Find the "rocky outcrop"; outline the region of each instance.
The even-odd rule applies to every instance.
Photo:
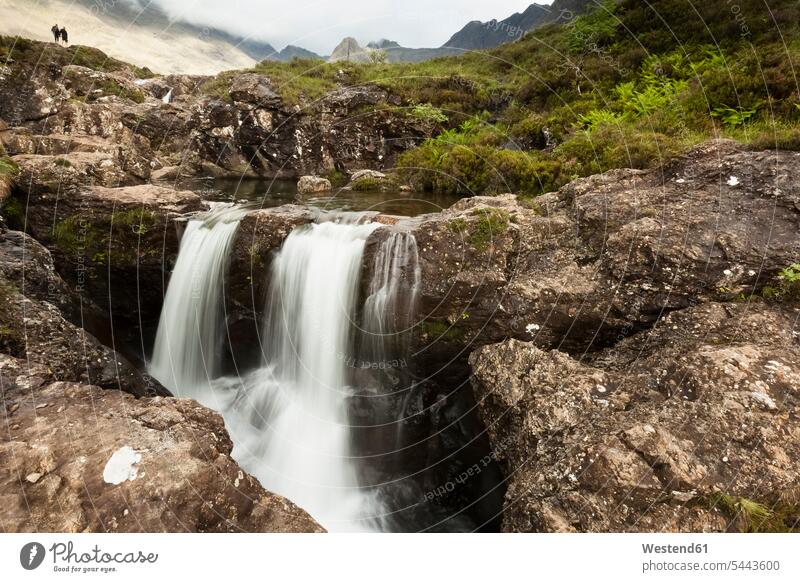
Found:
[[[74,160],[84,173],[108,186],[147,182],[151,172],[167,167],[181,167],[181,174],[293,177],[362,168],[390,168],[397,155],[433,135],[434,125],[386,105],[401,105],[401,101],[376,85],[354,86],[343,77],[341,86],[321,97],[302,95],[288,103],[268,77],[252,72],[224,73],[214,78],[175,75],[138,79],[139,71],[88,49],[84,59],[76,60],[70,50],[25,40],[9,48],[11,56],[0,78],[0,117],[12,127],[7,137],[15,155],[49,155],[50,136],[72,136],[81,142],[89,135],[107,140],[103,159],[108,172],[95,172],[89,160]],[[69,147],[57,154],[94,153]],[[56,160],[41,160],[46,166]]]
[[[186,213],[204,209],[200,199],[195,193],[148,185],[118,188],[109,188],[98,186],[76,187],[63,195],[56,190],[30,191],[21,204],[27,210],[21,221],[26,230],[53,253],[61,276],[89,303],[97,304],[108,321],[104,324],[108,334],[124,332],[118,340],[141,346],[142,334],[151,334],[159,315],[167,276],[177,256],[182,225],[176,221]]]
[[[444,213],[399,223],[398,227],[412,229],[418,241],[422,271],[420,297],[422,355],[438,366],[464,357],[475,347],[511,337],[574,353],[601,348],[648,327],[669,312],[716,300],[745,299],[775,285],[781,270],[796,262],[800,252],[800,187],[790,177],[800,172],[800,155],[792,152],[750,152],[729,141],[707,143],[665,168],[655,171],[618,170],[575,181],[557,192],[530,200],[507,196],[465,199]]]
[[[3,393],[3,427],[7,427],[0,438],[0,495],[4,501],[0,525],[5,532],[314,532],[324,531],[304,512],[285,499],[265,491],[253,477],[243,472],[231,458],[232,444],[220,416],[192,401],[162,398],[136,400],[122,393],[74,383],[47,383],[46,375],[40,368],[28,369],[26,363],[4,355],[0,356]]]
[[[141,373],[125,358],[102,344],[83,328],[94,315],[92,303],[87,301],[84,306],[56,272],[50,253],[36,241],[22,233],[3,229],[0,234],[0,342],[2,352],[26,359],[29,365],[42,367],[50,381],[61,380],[90,383],[106,388],[122,390],[137,396],[170,394],[157,381]]]
[[[241,221],[232,245],[229,266],[229,274],[226,280],[226,328],[228,332],[228,366],[231,371],[247,369],[260,362],[260,333],[267,302],[270,268],[274,256],[294,228],[313,222],[315,214],[306,207],[291,204],[281,207],[254,211],[247,214]]]
[[[470,356],[477,402],[509,483],[502,524],[506,531],[704,531],[792,529],[800,522],[800,508],[797,504],[800,460],[800,345],[797,328],[800,315],[799,309],[759,303],[739,304],[711,302],[665,316],[652,330],[635,335],[584,360],[515,340],[481,348]]]

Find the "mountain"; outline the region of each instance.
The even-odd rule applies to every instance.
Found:
[[[369,62],[369,58],[368,51],[373,49],[365,49],[360,46],[356,39],[350,37],[346,37],[338,44],[329,57],[328,62],[348,61],[353,62]]]
[[[288,45],[277,54],[277,60],[286,61],[290,61],[295,58],[308,59],[321,59],[325,58],[316,53],[300,47],[292,45]]]
[[[545,24],[569,19],[573,16],[586,10],[588,6],[596,4],[595,0],[555,0],[552,5],[532,4],[525,10],[514,14],[503,20],[492,20],[487,22],[471,21],[449,39],[442,48],[470,50],[478,50],[491,48],[520,39],[526,33]]]
[[[275,54],[275,49],[266,43],[251,42],[218,30],[201,28],[186,23],[171,21],[167,14],[152,3],[140,4],[133,1],[99,3],[94,0],[50,0],[46,2],[31,2],[27,0],[5,0],[2,11],[14,17],[0,19],[0,34],[25,37],[45,41],[52,41],[51,26],[56,23],[67,28],[72,44],[91,45],[114,57],[160,73],[214,74],[223,70],[252,67],[262,54]]]

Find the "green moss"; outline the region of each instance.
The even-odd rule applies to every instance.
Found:
[[[15,285],[4,279],[0,279],[0,351],[16,357],[24,357],[26,350],[26,343],[23,331],[24,327],[18,308],[20,302],[19,291]]]
[[[146,245],[140,248],[139,241],[149,233],[156,231],[160,224],[160,217],[151,211],[137,209],[116,212],[109,218],[73,215],[57,222],[53,230],[53,242],[59,250],[75,259],[82,257],[93,263],[104,265],[108,263],[110,257],[115,266],[126,266],[136,264],[143,254],[155,254],[160,252],[160,246],[151,248]]]
[[[466,330],[457,326],[448,323],[444,321],[430,321],[426,320],[420,324],[420,332],[425,339],[436,341],[458,341],[464,338],[466,334]]]
[[[538,216],[544,216],[545,214],[544,210],[541,206],[536,200],[534,196],[523,194],[517,196],[518,202],[524,207],[532,211]]]
[[[448,228],[452,231],[457,233],[462,234],[466,232],[467,224],[466,220],[462,217],[461,217],[450,220],[448,223]]]
[[[14,225],[19,225],[23,217],[24,209],[21,201],[17,198],[13,196],[9,196],[4,200],[0,206],[0,214],[10,223]]]
[[[11,158],[3,155],[0,159],[0,176],[8,177],[12,177],[18,174],[19,169],[15,162]]]
[[[349,182],[348,176],[344,173],[340,171],[336,170],[330,170],[324,177],[330,181],[331,185],[335,188],[339,188],[344,186]]]
[[[58,165],[56,166],[67,168],[67,167],[71,167],[72,165],[70,161],[64,158],[59,157],[53,160],[53,164]]]
[[[487,250],[496,238],[506,232],[509,225],[509,213],[502,209],[492,208],[476,209],[472,214],[479,217],[478,222],[471,226],[468,241],[478,250]]]
[[[353,183],[352,188],[354,191],[361,192],[380,191],[384,185],[384,180],[367,176],[360,179]]]

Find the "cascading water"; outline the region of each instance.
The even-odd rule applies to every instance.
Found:
[[[331,531],[367,531],[375,528],[381,510],[374,493],[361,491],[350,452],[350,430],[347,411],[347,400],[350,393],[346,363],[350,351],[352,319],[355,311],[361,261],[366,239],[379,224],[323,222],[297,229],[290,234],[272,265],[271,292],[264,338],[264,367],[241,380],[223,380],[223,384],[235,389],[236,395],[224,415],[236,447],[234,455],[267,489],[290,498]]]
[[[178,259],[173,271],[162,309],[152,357],[149,367],[149,373],[179,396],[201,399],[212,381],[219,376],[221,366],[220,339],[224,335],[222,293],[231,244],[240,220],[246,214],[243,209],[219,204],[207,216],[189,221],[182,239]]]
[[[418,258],[418,251],[415,237],[409,232],[391,232],[376,253],[368,296],[365,302],[363,313],[363,331],[368,336],[365,340],[368,357],[376,361],[384,360],[392,352],[404,352],[408,345],[409,332],[415,321],[416,299],[420,283],[421,271]]]
[[[222,413],[234,444],[233,456],[269,490],[293,500],[330,531],[412,530],[447,521],[435,515],[447,510],[419,502],[426,485],[418,481],[428,457],[425,417],[419,413],[427,391],[418,392],[413,370],[408,364],[420,276],[416,241],[410,233],[391,231],[376,250],[362,310],[357,304],[360,293],[361,268],[368,237],[383,225],[364,222],[364,216],[351,214],[297,228],[289,235],[271,265],[267,318],[263,326],[261,367],[235,379],[221,377],[221,343],[225,336],[222,292],[230,249],[243,209],[225,208],[188,224],[165,300],[149,371],[176,394],[193,398]],[[401,430],[408,420],[406,412],[410,396],[414,393],[414,431],[404,440]],[[457,527],[468,531],[469,523]]]

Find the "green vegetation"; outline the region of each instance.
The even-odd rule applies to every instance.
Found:
[[[800,509],[796,505],[782,502],[774,503],[765,503],[742,497],[733,496],[722,493],[716,493],[708,498],[708,506],[712,509],[718,509],[729,517],[738,530],[745,532],[757,533],[776,532],[790,532],[796,529],[800,520]]]
[[[739,0],[734,11],[727,2],[692,3],[687,0],[657,0],[646,4],[637,0],[607,1],[569,24],[545,26],[517,41],[491,50],[409,64],[367,63],[334,63],[298,59],[289,63],[261,62],[253,70],[271,77],[278,93],[291,105],[309,104],[336,87],[373,83],[390,91],[409,115],[444,126],[444,132],[399,158],[400,179],[421,190],[456,193],[464,196],[512,191],[532,196],[555,189],[575,178],[620,167],[653,168],[711,137],[729,137],[758,148],[800,149],[800,95],[796,88],[796,62],[800,53],[800,5],[792,0],[770,2],[771,18],[765,18],[762,0]],[[203,89],[225,99],[231,73],[210,80]]]
[[[385,180],[366,176],[354,182],[352,186],[353,191],[360,192],[369,192],[380,191],[385,184]]]
[[[75,259],[83,257],[92,263],[99,265],[107,265],[110,255],[115,266],[134,265],[140,258],[140,253],[160,253],[160,244],[155,246],[147,245],[143,248],[139,248],[139,241],[148,234],[157,233],[161,223],[159,216],[149,210],[132,210],[117,211],[107,219],[77,215],[70,216],[57,222],[53,229],[53,242],[61,251]]]
[[[761,294],[766,299],[782,300],[787,299],[800,299],[800,262],[787,267],[780,272],[777,278],[777,284],[764,287]]]
[[[478,250],[487,250],[495,239],[507,231],[511,218],[506,210],[488,207],[474,210],[470,215],[478,220],[468,220],[463,217],[454,218],[448,222],[448,229],[466,238],[469,243]]]
[[[17,357],[24,357],[26,350],[26,343],[24,335],[20,330],[24,330],[24,324],[18,307],[21,303],[17,287],[7,280],[0,278],[0,349],[5,353]]]
[[[138,78],[149,78],[154,76],[153,72],[148,69],[129,64],[110,57],[98,49],[91,47],[79,45],[74,45],[66,48],[56,47],[49,43],[39,43],[25,38],[0,35],[0,63],[14,63],[18,66],[12,67],[12,74],[19,75],[26,75],[30,73],[30,68],[35,66],[45,67],[51,64],[61,66],[72,64],[87,67],[97,71],[108,72],[118,72],[129,70]]]
[[[345,173],[338,170],[330,170],[324,177],[329,180],[333,188],[339,188],[345,186],[349,182],[349,178]]]
[[[0,159],[0,177],[13,177],[18,173],[19,169],[15,162],[11,158],[3,155]]]

